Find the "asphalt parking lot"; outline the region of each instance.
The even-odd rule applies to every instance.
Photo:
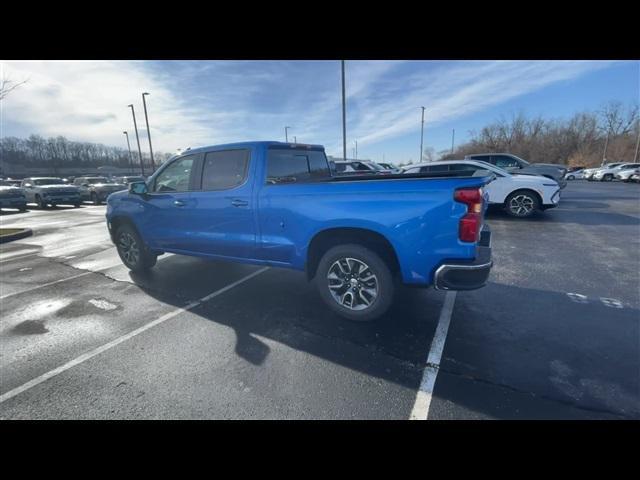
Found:
[[[0,246],[0,419],[407,419],[414,416],[426,382],[436,381],[428,390],[428,410],[418,410],[433,419],[640,419],[640,185],[574,181],[564,190],[560,207],[530,220],[514,220],[497,211],[486,216],[493,232],[494,267],[487,287],[476,291],[452,293],[411,289],[401,291],[392,310],[381,321],[368,325],[350,323],[329,312],[302,273],[169,255],[160,256],[157,267],[144,277],[130,273],[121,263],[106,230],[103,205],[18,213],[2,212],[1,226],[33,228],[34,236]],[[441,358],[432,352],[443,347]]]

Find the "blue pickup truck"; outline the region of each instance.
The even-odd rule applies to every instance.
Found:
[[[442,174],[333,176],[322,146],[260,141],[189,149],[169,160],[145,182],[130,183],[128,190],[111,194],[107,201],[107,225],[112,239],[124,264],[134,272],[142,272],[154,266],[158,256],[166,252],[305,271],[308,280],[315,282],[321,296],[330,308],[349,320],[368,321],[381,317],[392,303],[397,284],[448,290],[470,290],[484,286],[492,266],[490,232],[483,222],[487,200],[482,188],[492,178]]]

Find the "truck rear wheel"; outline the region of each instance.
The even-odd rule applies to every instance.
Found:
[[[157,256],[151,252],[149,250],[137,232],[132,226],[125,224],[118,228],[116,235],[116,244],[118,253],[125,266],[136,273],[140,273],[148,270],[156,264]]]
[[[353,321],[366,322],[375,320],[384,314],[392,304],[394,292],[394,281],[393,276],[389,268],[379,255],[365,247],[355,244],[347,244],[331,248],[324,254],[319,263],[315,277],[316,285],[322,298],[331,309],[343,317]]]

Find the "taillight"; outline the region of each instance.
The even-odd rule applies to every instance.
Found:
[[[465,242],[478,242],[482,226],[483,194],[481,188],[463,188],[455,191],[454,196],[454,200],[467,205],[467,213],[460,219],[459,226],[459,240]]]

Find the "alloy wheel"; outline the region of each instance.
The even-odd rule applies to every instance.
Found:
[[[328,271],[327,276],[328,287],[332,297],[338,304],[351,310],[363,310],[371,306],[377,299],[379,290],[378,279],[367,264],[361,260],[353,258],[340,258],[332,264]]]
[[[515,196],[511,199],[509,203],[509,207],[512,213],[519,216],[524,216],[528,215],[533,211],[534,207],[534,200],[529,196],[523,194]]]
[[[119,249],[126,262],[131,265],[137,265],[140,256],[140,252],[136,240],[129,232],[125,232],[120,235],[118,246]]]

